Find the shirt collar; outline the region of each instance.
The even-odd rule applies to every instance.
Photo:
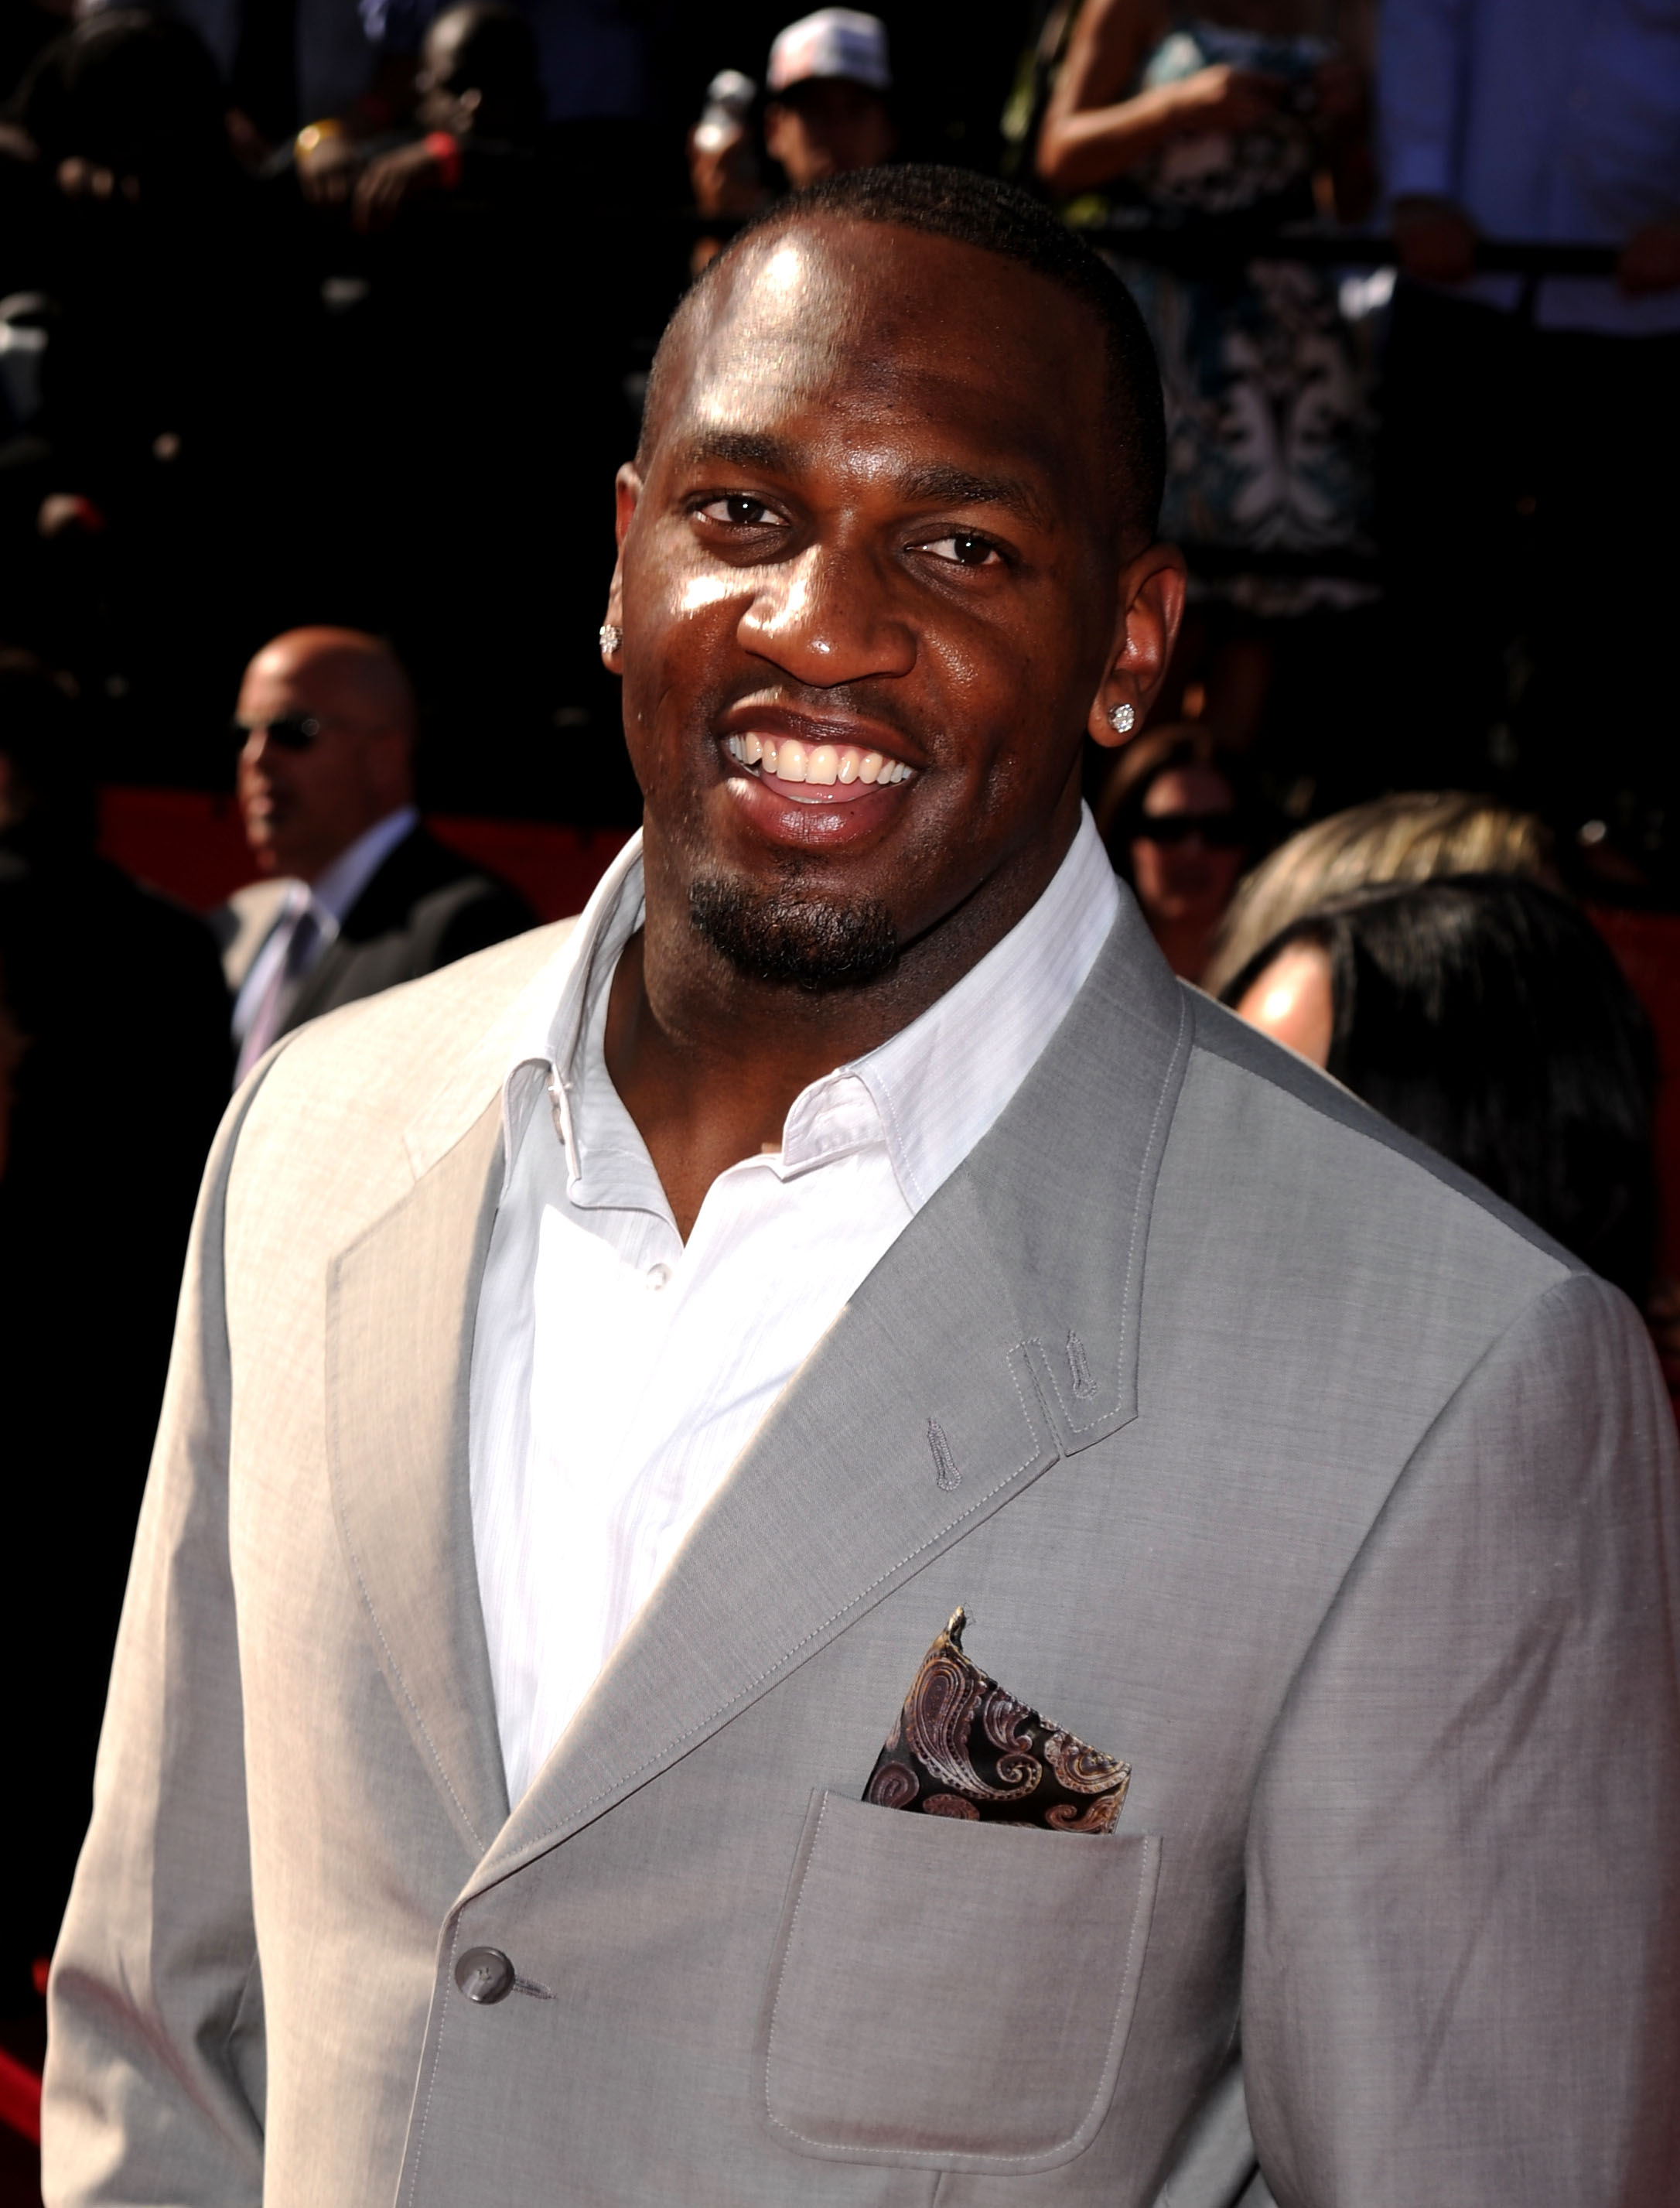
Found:
[[[1083,810],[1075,839],[1049,885],[1016,927],[933,1006],[876,1050],[808,1085],[789,1110],[780,1155],[763,1161],[784,1178],[884,1140],[908,1206],[919,1210],[998,1119],[1073,1002],[1121,908],[1118,885],[1088,808]],[[529,997],[503,1088],[504,1155],[509,1176],[519,1140],[546,1087],[573,1185],[583,1173],[575,1098],[589,1059],[588,1039],[622,951],[645,917],[640,834],[631,838],[601,880],[557,960]],[[605,1119],[617,1133],[623,1110]]]
[[[1119,887],[1089,809],[1083,807],[1077,835],[1055,875],[1030,910],[962,980],[905,1029],[847,1069],[867,1087],[876,1105],[899,1185],[912,1211],[921,1209],[1000,1116],[1075,1000],[1120,911]],[[816,1083],[795,1102],[789,1127],[807,1101],[828,1084]]]
[[[384,816],[350,844],[307,886],[307,903],[315,909],[317,919],[331,922],[328,933],[335,933],[390,853],[420,824],[418,811],[411,804]]]

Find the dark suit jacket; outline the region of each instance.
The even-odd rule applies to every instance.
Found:
[[[534,927],[536,917],[514,890],[440,842],[423,826],[417,828],[392,850],[345,918],[339,933],[304,981],[280,1031],[286,1032],[325,1012],[433,971]]]

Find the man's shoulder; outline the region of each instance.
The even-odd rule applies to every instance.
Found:
[[[279,1295],[285,1281],[306,1298],[321,1267],[407,1198],[429,1171],[495,1113],[509,1065],[545,1031],[563,983],[565,945],[573,922],[561,921],[509,939],[416,979],[321,1016],[283,1039],[236,1098],[225,1165],[226,1261],[231,1272]]]
[[[308,1083],[334,1082],[372,1064],[384,1068],[398,1083],[409,1066],[429,1066],[434,1078],[487,1034],[560,954],[577,922],[570,918],[533,928],[479,950],[423,976],[338,1008],[300,1029],[273,1069],[273,1077]]]
[[[1404,1268],[1408,1251],[1431,1268],[1460,1264],[1486,1279],[1502,1278],[1520,1293],[1543,1293],[1567,1274],[1588,1269],[1535,1224],[1456,1165],[1386,1119],[1325,1072],[1278,1045],[1194,987],[1185,987],[1193,1031],[1178,1131],[1210,1192],[1217,1189],[1232,1226],[1245,1220],[1274,1243],[1361,1240],[1389,1266]]]
[[[440,839],[423,824],[416,825],[390,852],[362,891],[343,922],[344,939],[351,946],[394,930],[429,926],[441,929],[465,907],[479,903],[502,908],[530,925],[531,910],[515,890],[478,861]]]
[[[513,936],[415,979],[348,1004],[309,1022],[285,1040],[269,1065],[249,1107],[243,1147],[251,1152],[264,1129],[289,1128],[292,1171],[306,1173],[310,1160],[349,1144],[400,1137],[437,1093],[453,1085],[487,1106],[500,1089],[526,995],[547,991],[546,970],[558,962],[576,921],[567,919]]]

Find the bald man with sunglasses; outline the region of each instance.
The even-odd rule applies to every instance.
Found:
[[[231,900],[223,932],[240,1079],[282,1035],[323,1012],[440,968],[525,930],[534,918],[514,891],[434,838],[423,826],[414,801],[415,700],[408,675],[386,644],[354,630],[310,627],[275,638],[251,662],[242,685],[233,732],[239,745],[237,791],[245,831],[255,860],[269,878]]]

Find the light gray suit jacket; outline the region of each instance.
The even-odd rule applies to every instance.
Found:
[[[303,1030],[237,1099],[207,1176],[115,1675],[91,1833],[54,1970],[45,2152],[48,2201],[426,2208],[897,2208],[1230,2201],[1252,2174],[1233,2056],[1265,2179],[1286,2208],[1657,2208],[1679,2196],[1680,1725],[1674,1630],[1680,1559],[1671,1414],[1633,1311],[1511,1213],[1168,975],[1129,903],[1073,1009],[1004,1118],[879,1263],[747,1449],[525,1800],[506,1801],[470,1530],[466,1444],[469,1342],[500,1172],[499,1088],[516,1024],[561,937],[543,930]],[[1101,1839],[891,1812],[857,1798],[928,1642],[961,1601],[972,1653],[1010,1689],[1134,1769],[1118,1833]],[[466,2000],[454,1971],[474,1946],[511,1957],[519,1985],[495,2006]]]

